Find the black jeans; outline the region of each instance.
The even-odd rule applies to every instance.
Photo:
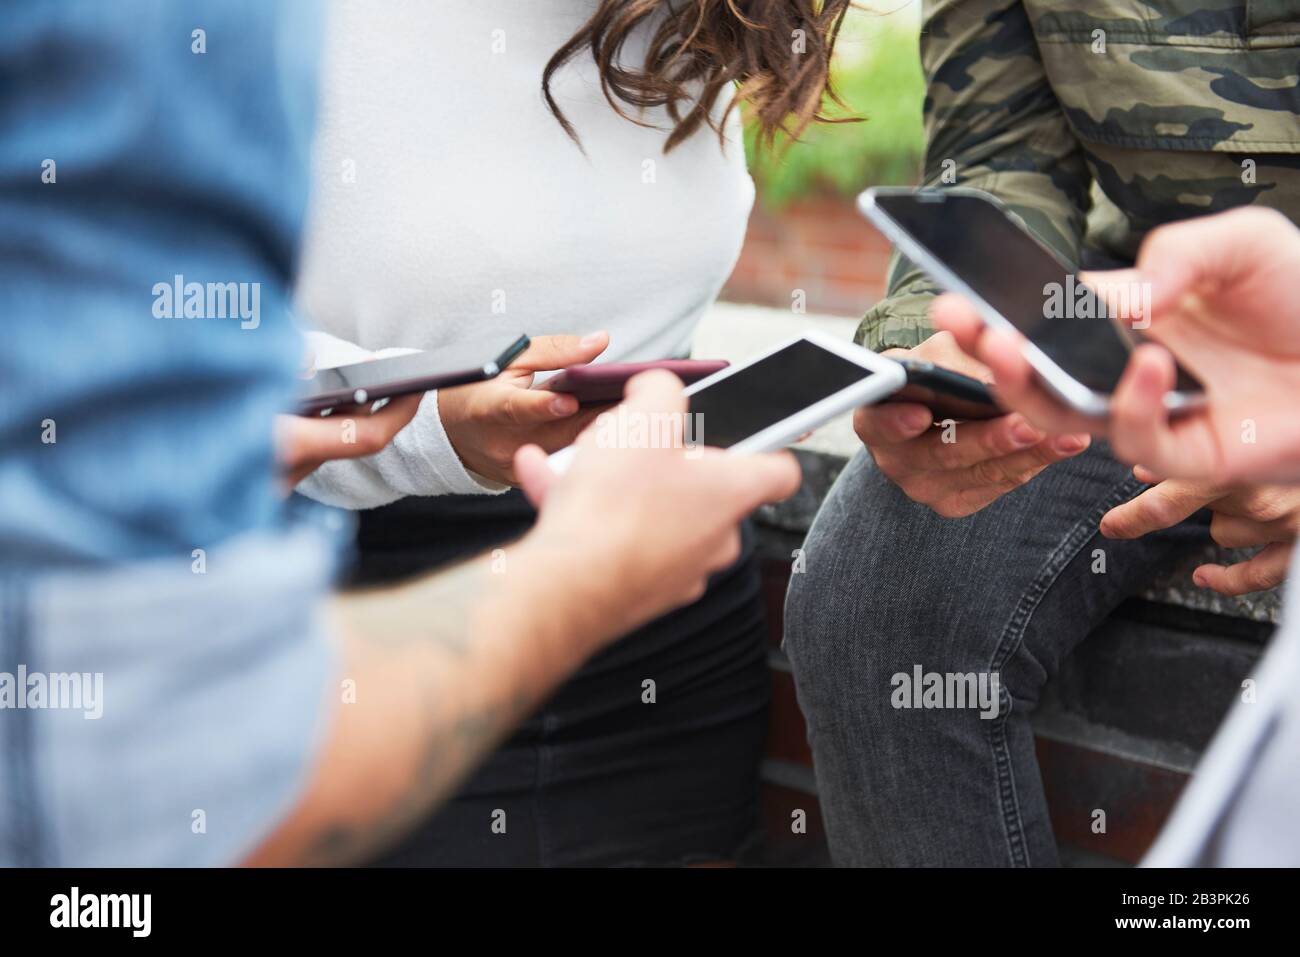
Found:
[[[814,522],[804,547],[806,573],[793,575],[786,605],[785,640],[813,752],[817,782],[833,858],[840,865],[1042,866],[1058,863],[1028,720],[1043,685],[1070,651],[1122,601],[1209,538],[1204,512],[1173,528],[1132,541],[1106,541],[1096,531],[1102,514],[1146,488],[1099,443],[1086,452],[1051,466],[1027,484],[964,520],[946,519],[907,498],[861,451],[838,479]],[[998,676],[997,714],[945,701],[931,708],[899,694],[920,667],[922,674]]]
[[[382,865],[489,866],[662,865],[730,859],[754,836],[758,821],[758,780],[769,691],[759,579],[750,530],[746,527],[742,559],[714,577],[704,597],[622,639],[589,661],[472,776],[463,789],[400,845],[374,863]],[[412,498],[361,514],[356,583],[367,584],[396,580],[504,543],[525,533],[536,516],[520,493]],[[647,681],[653,681],[654,703],[647,703]]]

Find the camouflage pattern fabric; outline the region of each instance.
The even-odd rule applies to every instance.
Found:
[[[1151,0],[1145,3],[1116,0],[946,0],[926,3],[921,39],[922,62],[928,85],[925,110],[927,144],[924,185],[975,187],[1000,197],[1042,239],[1074,263],[1091,256],[1131,263],[1145,234],[1157,225],[1252,203],[1269,206],[1300,222],[1300,0]],[[874,349],[914,346],[929,336],[928,303],[938,291],[928,277],[897,255],[891,263],[889,295],[869,312],[858,329],[858,341]]]

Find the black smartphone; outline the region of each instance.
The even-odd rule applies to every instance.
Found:
[[[903,388],[886,398],[883,402],[913,402],[928,406],[937,421],[950,418],[957,420],[984,420],[1004,414],[1004,410],[998,406],[988,385],[980,380],[936,365],[929,361],[911,358],[896,359],[904,368],[908,382]]]
[[[529,347],[530,341],[528,335],[521,335],[502,348],[494,348],[495,358],[470,366],[462,355],[464,347],[453,350],[438,349],[318,370],[306,381],[308,393],[299,400],[296,411],[301,415],[314,415],[339,406],[365,404],[388,398],[484,381],[495,377]],[[471,348],[476,352],[487,352],[475,343]]]
[[[1055,255],[989,195],[970,189],[875,188],[861,194],[859,209],[907,256],[944,288],[965,295],[988,325],[1018,330],[1028,340],[1023,351],[1042,383],[1062,401],[1085,415],[1104,417],[1134,345],[1143,339],[1140,326],[1113,319],[1104,301],[1078,279],[1076,268]],[[1201,384],[1181,368],[1175,389],[1166,396],[1166,406],[1172,413],[1199,406],[1203,400]],[[1140,311],[1150,297],[1139,288],[1132,290],[1134,311]]]

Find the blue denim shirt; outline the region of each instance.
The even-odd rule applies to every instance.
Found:
[[[281,521],[282,503],[272,480],[272,422],[291,399],[302,348],[289,321],[289,294],[307,195],[309,139],[314,117],[319,7],[311,3],[60,0],[56,2],[6,3],[0,33],[0,379],[0,568],[38,570],[190,553]]]
[[[6,3],[0,17],[0,443],[0,864],[228,865],[244,858],[294,806],[324,738],[337,656],[320,608],[333,568],[334,536],[285,512],[273,475],[272,422],[292,397],[302,346],[289,321],[289,292],[306,198],[318,35],[316,4],[265,0],[32,0]]]

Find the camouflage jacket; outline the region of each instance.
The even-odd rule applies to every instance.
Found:
[[[1012,207],[1037,234],[1070,261],[1132,261],[1145,234],[1159,224],[1250,203],[1271,206],[1300,222],[1300,0],[942,0],[927,2],[921,40],[922,62],[928,85],[925,110],[927,144],[924,181],[927,186],[960,185],[990,191]],[[873,349],[914,346],[931,333],[926,311],[937,288],[907,261],[896,257],[891,265],[889,295],[866,314],[857,339]]]

